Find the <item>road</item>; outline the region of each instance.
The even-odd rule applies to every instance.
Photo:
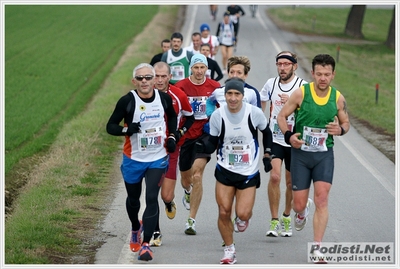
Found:
[[[395,165],[361,136],[352,127],[347,135],[335,138],[335,172],[330,197],[330,216],[324,242],[395,242],[395,203]],[[188,215],[181,202],[183,192],[178,181],[176,192],[177,213],[175,219],[170,220],[166,217],[161,199],[160,223],[163,236],[163,246],[153,249],[155,259],[148,264],[159,265],[163,264],[179,268],[186,268],[190,265],[216,266],[223,254],[222,241],[217,228],[217,207],[214,195],[214,180],[215,155],[206,168],[203,180],[204,190],[203,199],[196,220],[197,236],[189,236],[184,234],[185,223]],[[258,190],[252,219],[249,227],[244,233],[234,234],[238,262],[237,266],[256,267],[270,267],[280,265],[293,266],[297,264],[307,265],[307,243],[313,240],[311,220],[301,232],[294,232],[291,238],[271,238],[265,236],[269,223],[270,215],[267,194],[267,183],[270,176],[262,170],[262,183]],[[248,5],[242,5],[247,13],[240,21],[239,40],[236,55],[247,55],[252,65],[250,73],[246,81],[260,90],[268,78],[277,76],[273,57],[281,50],[294,50],[288,42],[297,39],[295,35],[281,31],[268,19],[263,11],[267,6],[260,6],[256,18],[251,17]],[[104,233],[109,235],[104,245],[98,249],[95,264],[129,265],[146,263],[137,260],[137,254],[130,251],[128,246],[130,225],[125,210],[125,190],[122,181],[117,187],[114,200],[102,226]],[[212,33],[216,32],[217,23],[210,20],[208,5],[188,6],[186,19],[182,32],[187,42],[192,32],[197,31],[200,25],[205,22],[209,23]],[[312,79],[305,70],[310,70],[311,64],[298,69],[297,75],[308,80]],[[225,7],[221,6],[217,16],[221,18]],[[281,199],[280,214],[283,207],[283,199]],[[216,58],[220,63],[220,55]],[[281,190],[284,191],[283,180]],[[314,211],[312,207],[311,217]]]

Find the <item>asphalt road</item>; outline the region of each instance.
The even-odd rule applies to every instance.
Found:
[[[352,127],[348,134],[342,137],[335,137],[335,172],[330,197],[330,216],[324,242],[395,242],[396,221],[395,178],[395,165],[361,136]],[[153,247],[154,259],[148,265],[164,265],[177,268],[217,266],[223,254],[222,241],[217,228],[217,207],[214,195],[214,180],[215,155],[206,168],[203,180],[204,194],[196,220],[197,236],[189,236],[184,234],[185,223],[188,215],[181,202],[183,192],[178,181],[175,200],[178,207],[175,219],[170,220],[166,217],[161,200],[160,220],[163,237],[163,245],[157,248]],[[267,194],[267,183],[270,176],[262,170],[262,183],[258,190],[252,219],[249,227],[244,233],[234,234],[238,262],[237,267],[274,267],[281,266],[292,267],[298,264],[307,265],[307,243],[313,240],[311,220],[301,232],[293,231],[293,236],[289,238],[272,238],[264,236],[269,226],[270,215]],[[277,76],[274,60],[275,55],[282,50],[293,50],[289,43],[296,40],[296,36],[279,30],[266,16],[262,10],[269,6],[260,6],[256,18],[251,17],[248,5],[241,5],[248,14],[240,19],[239,42],[235,55],[248,55],[252,65],[247,82],[260,90],[268,78]],[[95,263],[119,266],[147,263],[137,260],[137,253],[132,253],[129,249],[129,232],[130,226],[125,209],[125,191],[122,180],[116,189],[115,199],[102,226],[104,233],[109,235],[106,243],[98,250]],[[209,14],[208,5],[189,6],[182,33],[188,42],[191,33],[198,30],[200,25],[205,22],[209,23],[212,33],[216,32],[217,22],[212,21]],[[309,74],[303,70],[310,70],[312,64],[306,63],[296,72],[299,76],[310,80]],[[220,6],[218,17],[222,19],[224,6]],[[281,189],[283,199],[284,185],[282,180]],[[283,208],[283,200],[281,198],[280,214]],[[220,63],[220,55],[216,58]]]

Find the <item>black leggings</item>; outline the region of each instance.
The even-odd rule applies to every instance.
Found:
[[[159,211],[158,198],[160,187],[165,176],[165,169],[148,169],[145,174],[146,192],[146,207],[142,217],[143,223],[144,237],[143,242],[149,242],[152,236],[158,220],[159,216]],[[138,215],[140,208],[140,198],[142,190],[142,185],[143,179],[139,183],[131,184],[125,182],[126,192],[127,190],[126,209],[132,226],[132,230],[136,231],[140,229],[140,224]]]

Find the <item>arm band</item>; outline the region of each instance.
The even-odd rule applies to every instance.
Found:
[[[288,130],[287,130],[284,135],[284,139],[287,144],[290,145],[291,145],[290,140],[290,138],[294,133]]]
[[[342,137],[345,133],[345,131],[343,127],[341,126],[340,125],[341,131],[340,137],[341,135]]]

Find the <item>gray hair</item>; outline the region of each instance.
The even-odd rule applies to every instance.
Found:
[[[142,63],[138,65],[134,68],[133,73],[133,77],[137,76],[136,75],[137,70],[144,68],[148,68],[151,69],[153,77],[155,76],[155,71],[153,66],[147,63]]]

